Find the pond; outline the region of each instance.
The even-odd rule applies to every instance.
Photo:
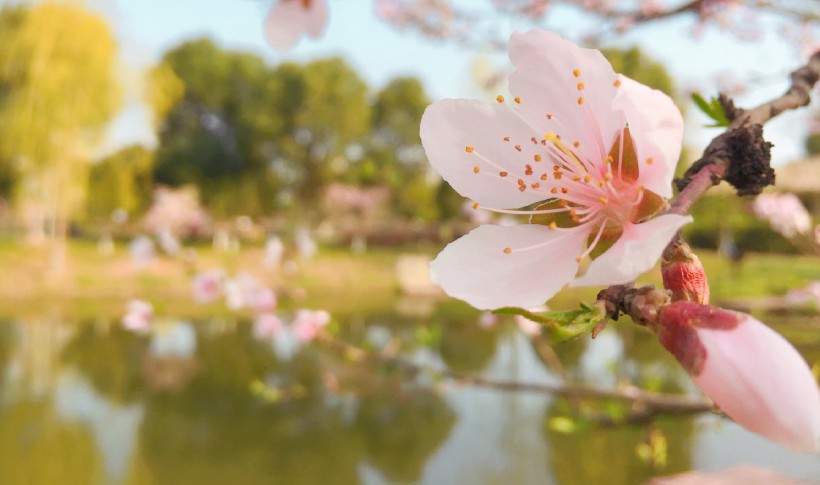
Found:
[[[572,418],[571,403],[538,392],[514,392],[467,385],[443,377],[435,369],[479,374],[503,381],[557,383],[561,378],[547,367],[531,342],[506,316],[495,323],[454,301],[407,300],[396,303],[394,312],[337,316],[335,339],[409,362],[414,366],[382,365],[323,339],[303,346],[288,338],[269,339],[256,335],[250,321],[222,317],[207,319],[162,318],[148,335],[126,331],[115,318],[79,321],[57,316],[5,318],[0,326],[0,467],[3,484],[483,484],[640,484],[653,477],[693,469],[716,470],[747,463],[764,466],[801,479],[820,478],[820,458],[793,453],[714,415],[661,418],[651,425],[600,428]],[[697,393],[687,376],[646,331],[631,324],[610,325],[595,341],[586,338],[554,346],[570,378],[609,387],[629,381],[660,391]],[[812,363],[820,359],[817,337],[795,340]],[[817,317],[807,317],[808,326],[815,326]]]

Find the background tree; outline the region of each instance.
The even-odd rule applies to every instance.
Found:
[[[3,158],[13,160],[21,178],[16,193],[26,212],[30,231],[50,236],[53,243],[52,268],[59,269],[62,265],[64,241],[69,219],[82,205],[87,183],[88,162],[92,150],[102,137],[104,127],[118,107],[121,89],[114,77],[116,43],[109,27],[102,18],[74,5],[46,2],[29,7],[5,7],[0,11],[3,45],[0,51],[0,148]]]

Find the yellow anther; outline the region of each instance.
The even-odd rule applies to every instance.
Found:
[[[480,168],[477,164],[476,166],[474,166],[473,170],[475,174],[478,174],[480,172]]]
[[[547,114],[546,117],[549,121],[550,120],[553,118],[553,115],[551,114]]]
[[[569,193],[569,189],[565,187],[562,187],[561,189],[561,193],[564,194],[565,194]]]
[[[531,183],[531,187],[534,189],[536,189],[540,188],[540,183],[538,182],[533,182],[535,183]]]
[[[584,84],[583,82],[579,82],[577,85],[577,89],[579,90],[583,90],[584,88]]]
[[[498,95],[496,98],[496,101],[499,103],[503,103],[504,101],[504,97],[502,95]]]
[[[479,208],[479,204],[476,202],[475,201],[472,205],[473,210],[474,209],[478,209]]]
[[[575,148],[579,148],[580,144],[578,141],[574,141],[573,143],[573,147]]]
[[[549,191],[553,194],[557,194],[558,193],[558,189],[555,187],[554,187]]]
[[[534,156],[534,160],[535,162],[539,162],[543,159],[542,158],[540,154],[535,154]]]
[[[509,142],[510,141],[510,137],[507,136],[502,139],[506,142]]]
[[[508,174],[508,172],[504,171],[502,171],[498,174],[502,177],[506,177]]]
[[[503,250],[503,252],[506,254],[510,254],[512,250],[510,250],[512,249],[508,247]]]
[[[580,256],[576,256],[576,258],[575,258],[578,263],[580,263],[582,261],[582,257]]]
[[[573,76],[577,78],[578,77],[579,77],[581,73],[580,70],[576,69],[574,69],[573,72]]]
[[[515,97],[514,100],[515,103],[520,104],[521,102],[521,98],[519,97]]]
[[[577,101],[578,105],[583,105],[584,103],[584,99],[583,97],[579,97]]]
[[[591,176],[589,175],[585,175],[583,179],[585,183],[589,183],[591,180]]]
[[[546,181],[548,177],[546,173],[543,173],[540,178],[540,179]]]
[[[514,149],[515,147],[515,149],[520,152],[521,150],[522,152],[521,146],[519,145],[515,145]]]
[[[646,163],[649,165],[651,165],[653,162],[654,161],[652,157],[648,157],[650,158],[647,158]]]
[[[606,204],[608,203],[608,199],[605,197],[601,197],[598,199],[601,204]]]
[[[556,137],[555,133],[551,132],[549,132],[545,134],[544,137],[546,140],[552,141],[556,139]]]
[[[581,181],[581,177],[579,176],[574,176],[573,179],[574,182],[577,182]]]
[[[473,153],[474,151],[474,147],[472,146],[466,146],[465,149],[467,153]]]
[[[618,87],[621,85],[621,81],[619,80],[615,80],[613,84],[613,86],[617,88]]]
[[[549,227],[551,229],[556,229],[557,227],[557,226],[556,222],[552,221],[554,222],[550,222]]]
[[[604,180],[608,182],[609,181],[613,178],[612,177],[611,173],[608,173],[604,174]]]

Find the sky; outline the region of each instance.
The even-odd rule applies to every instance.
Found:
[[[208,35],[227,49],[254,51],[272,64],[287,61],[302,62],[338,54],[346,58],[375,90],[397,75],[415,75],[423,81],[431,98],[460,97],[493,99],[493,94],[479,92],[471,78],[476,59],[481,58],[501,68],[509,67],[503,53],[479,47],[469,48],[425,38],[411,31],[399,31],[376,18],[372,0],[329,0],[330,18],[328,29],[319,40],[302,39],[293,49],[284,53],[277,52],[265,43],[261,25],[273,0],[90,0],[93,6],[111,21],[122,49],[123,75],[126,80],[138,79],[140,70],[157,62],[165,51],[185,40]],[[765,17],[762,21],[766,37],[761,42],[745,43],[715,29],[707,29],[698,36],[693,34],[693,22],[683,19],[662,22],[637,29],[611,44],[624,47],[637,45],[653,57],[666,64],[682,91],[697,90],[705,95],[717,93],[717,79],[755,80],[749,91],[736,99],[738,106],[750,106],[781,94],[788,85],[788,72],[802,64],[798,49],[782,41],[780,33],[769,26]],[[775,143],[773,162],[777,165],[802,157],[802,143],[807,130],[808,109],[784,115],[767,125],[766,136]],[[132,93],[123,112],[109,130],[108,151],[131,142],[153,143],[153,139],[146,110],[134,95],[139,83],[131,82]],[[571,8],[561,8],[552,12],[540,26],[560,31],[587,31],[595,26]],[[718,130],[703,128],[707,121],[688,102],[686,143],[698,154]],[[509,32],[524,25],[502,18],[497,23],[498,32]]]

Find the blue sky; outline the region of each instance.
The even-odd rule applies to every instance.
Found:
[[[491,96],[479,92],[470,79],[476,57],[486,58],[495,65],[505,67],[504,56],[480,48],[472,49],[426,39],[412,32],[400,32],[374,17],[372,0],[330,0],[330,23],[324,36],[319,41],[303,40],[291,51],[279,54],[264,43],[261,24],[272,0],[92,0],[91,4],[112,21],[122,47],[124,76],[136,78],[135,72],[157,61],[164,51],[187,39],[209,35],[226,48],[255,51],[273,64],[283,61],[302,61],[334,55],[344,56],[375,89],[397,75],[415,74],[424,81],[431,98]],[[692,40],[692,21],[667,21],[639,29],[613,43],[622,46],[637,45],[668,66],[680,88],[701,90],[704,94],[716,91],[715,77],[727,74],[740,80],[760,78],[748,93],[738,98],[738,104],[747,106],[780,94],[787,86],[788,72],[802,62],[795,49],[780,40],[778,32],[768,29],[764,40],[753,44],[740,42],[731,36],[708,28],[698,39]],[[787,114],[767,126],[767,135],[775,142],[774,163],[780,164],[801,156],[807,113]],[[149,141],[151,137],[144,111],[133,99],[111,131],[111,142],[116,145],[134,140]],[[589,29],[589,23],[572,9],[559,7],[548,18],[550,23],[541,25],[563,32]],[[686,141],[698,152],[716,132],[699,127],[707,121],[690,108]],[[508,32],[521,25],[502,18],[497,24],[498,32]]]

